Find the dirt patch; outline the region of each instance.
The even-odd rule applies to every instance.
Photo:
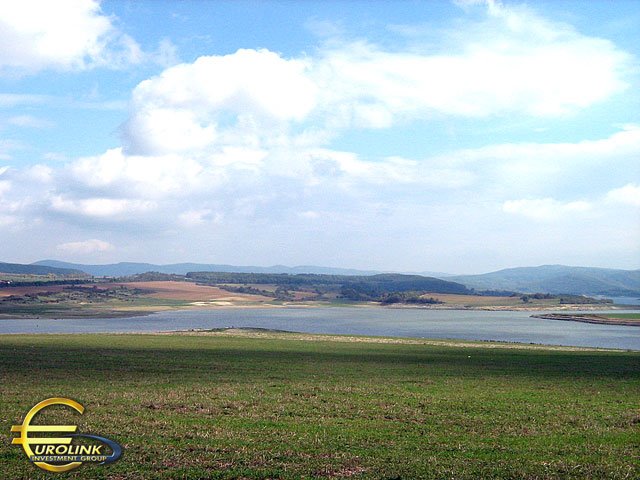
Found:
[[[257,302],[272,301],[269,297],[258,295],[228,292],[217,287],[200,285],[190,282],[166,281],[152,281],[148,282],[131,282],[111,285],[122,285],[131,288],[137,288],[154,291],[146,296],[152,298],[176,300],[195,302],[211,302],[215,301],[224,302],[233,302],[237,301],[248,302]]]

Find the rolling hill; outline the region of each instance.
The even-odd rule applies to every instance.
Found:
[[[47,275],[51,274],[58,275],[81,275],[84,273],[81,269],[67,268],[53,266],[32,264],[30,265],[10,263],[0,262],[0,273],[10,274],[33,275]]]
[[[216,285],[221,284],[268,284],[294,288],[307,287],[336,287],[371,296],[375,296],[387,292],[409,292],[413,291],[464,294],[472,293],[464,285],[457,283],[436,278],[417,275],[393,274],[361,275],[289,274],[243,273],[219,272],[190,272],[187,277],[200,283]]]
[[[544,293],[586,295],[635,296],[640,295],[640,270],[624,270],[556,265],[546,265],[537,267],[523,267],[506,269],[481,275],[460,275],[446,278],[450,281],[458,282],[477,290],[505,290],[526,293]]]
[[[527,293],[541,293],[587,295],[626,296],[640,296],[640,270],[626,270],[556,265],[546,265],[535,267],[524,267],[512,268],[479,275],[427,275],[453,282],[457,282],[477,291],[488,290],[500,290]],[[52,260],[43,260],[30,265],[4,264],[0,263],[0,271],[2,265],[13,266],[13,270],[23,273],[44,274],[50,273],[67,274],[82,272],[95,276],[119,277],[133,275],[152,271],[161,273],[185,275],[190,272],[214,272],[267,274],[369,276],[379,275],[383,272],[375,271],[314,266],[300,266],[292,267],[277,265],[268,267],[250,266],[240,266],[221,264],[181,263],[162,265],[147,263],[124,262],[112,264],[98,265],[78,264]],[[413,278],[426,278],[422,275]]]

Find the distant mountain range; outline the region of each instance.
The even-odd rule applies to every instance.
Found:
[[[81,269],[69,268],[64,268],[56,266],[33,264],[29,265],[19,264],[0,262],[0,273],[10,274],[33,275],[46,275],[50,274],[61,275],[81,275],[84,273]]]
[[[529,293],[541,293],[640,297],[640,270],[626,270],[568,266],[560,265],[543,265],[545,266],[512,268],[479,275],[456,275],[438,274],[423,271],[422,276],[434,277],[460,283],[477,291],[487,290]],[[302,266],[290,267],[279,265],[269,267],[239,266],[220,264],[181,263],[166,265],[126,262],[102,265],[85,265],[52,260],[43,260],[30,265],[24,265],[0,262],[0,272],[6,273],[44,275],[48,274],[67,275],[76,275],[83,272],[95,276],[121,277],[153,271],[163,273],[184,275],[190,272],[268,273],[345,275],[366,276],[375,275],[386,272],[313,266]]]
[[[43,260],[34,263],[33,266],[41,266],[80,270],[94,276],[104,276],[115,277],[132,275],[151,271],[160,273],[184,275],[189,272],[217,272],[240,273],[278,273],[297,274],[301,273],[339,275],[375,275],[383,272],[313,266],[302,266],[290,267],[278,265],[268,267],[248,266],[239,266],[220,264],[181,263],[175,264],[161,265],[146,263],[123,262],[114,264],[94,265],[77,264],[53,260]]]
[[[545,266],[512,268],[479,275],[462,275],[446,277],[450,281],[458,282],[477,290],[504,290],[528,293],[539,293],[617,296],[640,296],[640,270],[624,270],[556,265],[543,265]]]

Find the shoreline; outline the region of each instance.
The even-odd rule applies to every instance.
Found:
[[[386,335],[377,336],[373,335],[344,334],[326,333],[313,333],[256,327],[222,327],[220,328],[197,328],[181,330],[134,331],[54,333],[2,333],[0,337],[29,337],[33,336],[44,337],[50,336],[55,337],[83,336],[90,337],[113,336],[155,336],[164,337],[168,336],[183,337],[224,337],[251,338],[265,340],[281,340],[321,342],[388,344],[403,345],[420,345],[462,348],[479,348],[521,350],[538,350],[582,352],[623,352],[640,353],[640,349],[536,343],[496,340],[488,340],[429,337],[410,337]]]
[[[568,321],[597,324],[628,326],[633,326],[640,327],[640,320],[612,319],[598,315],[592,314],[584,314],[582,315],[578,314],[574,315],[568,314],[561,314],[551,313],[549,314],[537,314],[531,315],[531,318],[536,318],[549,320]]]
[[[49,314],[44,312],[31,315],[24,313],[17,314],[5,313],[0,313],[0,320],[32,320],[43,319],[52,320],[75,319],[97,319],[143,317],[162,312],[171,311],[241,309],[284,309],[293,308],[304,309],[327,308],[346,308],[404,310],[436,310],[459,311],[533,312],[550,312],[545,314],[531,315],[531,317],[536,318],[617,325],[625,325],[640,326],[640,321],[617,321],[595,315],[590,319],[591,314],[579,315],[564,314],[554,312],[561,311],[579,312],[584,311],[620,311],[640,309],[640,306],[626,305],[596,304],[569,304],[553,306],[537,305],[526,306],[482,305],[477,306],[453,304],[418,305],[406,304],[382,305],[375,302],[359,302],[334,304],[330,302],[284,302],[280,304],[271,303],[219,302],[194,302],[181,306],[169,306],[163,305],[139,307],[133,307],[129,310],[89,310],[84,312],[80,309],[76,310],[71,309],[67,312],[56,311]]]

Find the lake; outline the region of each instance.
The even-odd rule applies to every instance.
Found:
[[[614,301],[612,302],[619,305],[636,306],[640,306],[640,298],[636,297],[622,297],[600,296],[592,296],[595,298],[604,299],[608,299]]]
[[[187,310],[163,312],[141,317],[98,319],[0,319],[0,334],[15,333],[80,333],[145,332],[234,327],[251,327],[313,333],[460,339],[471,340],[487,340],[557,345],[612,348],[640,350],[640,327],[604,325],[530,318],[531,312],[508,312],[344,307],[292,308],[285,308]],[[627,312],[640,313],[640,309]]]

